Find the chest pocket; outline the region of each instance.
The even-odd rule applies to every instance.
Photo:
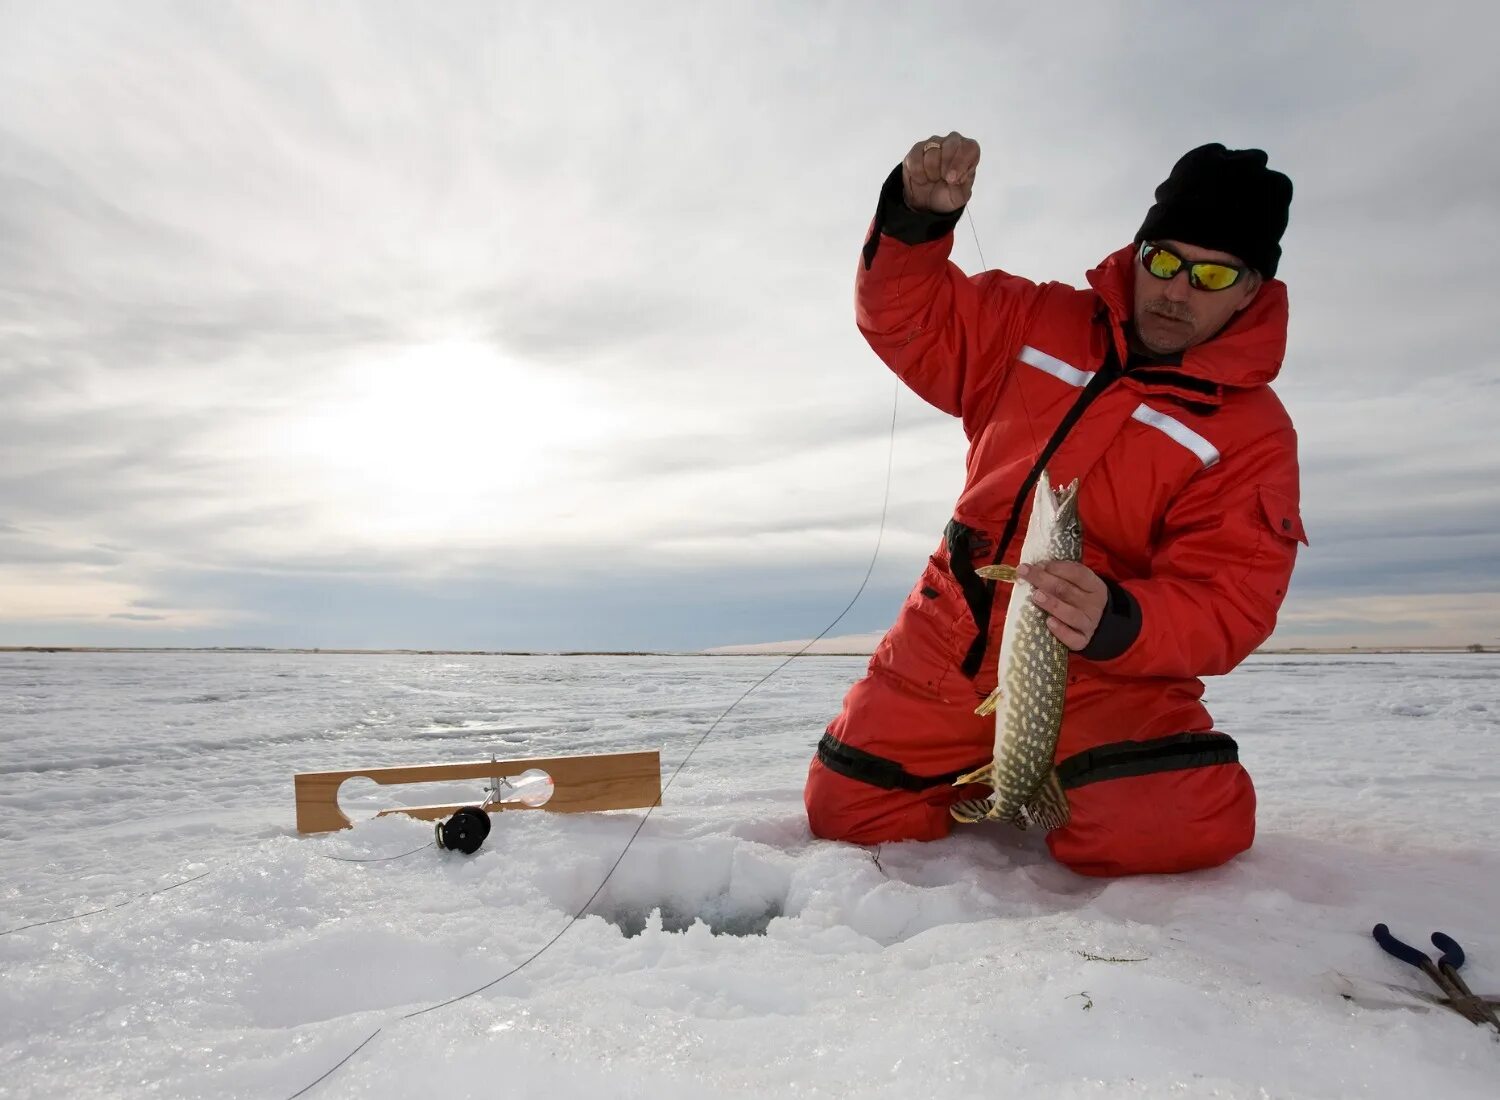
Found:
[[[1295,558],[1295,543],[1308,543],[1295,498],[1268,486],[1259,486],[1253,507],[1255,514],[1255,537],[1253,545],[1236,571],[1236,582],[1252,586],[1264,597],[1278,605],[1285,596]]]
[[[1274,534],[1307,545],[1309,544],[1296,502],[1288,495],[1266,486],[1261,486],[1258,491],[1260,508],[1263,518]]]

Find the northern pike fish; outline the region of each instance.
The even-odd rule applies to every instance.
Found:
[[[977,783],[991,787],[992,796],[958,801],[950,807],[951,816],[964,823],[1001,818],[1024,829],[1034,824],[1051,830],[1068,822],[1069,804],[1053,767],[1063,710],[1069,650],[1047,627],[1048,614],[1032,602],[1033,586],[1019,579],[1013,566],[995,565],[976,568],[979,577],[1012,583],[998,659],[997,687],[975,712],[996,717],[994,755],[991,763],[956,780],[955,786]],[[1031,564],[1051,560],[1081,561],[1083,537],[1078,510],[1078,480],[1055,492],[1045,471],[1036,486],[1028,528],[1018,563]]]

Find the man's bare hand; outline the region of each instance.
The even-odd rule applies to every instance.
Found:
[[[980,153],[978,142],[953,132],[945,137],[934,136],[914,145],[903,161],[904,200],[911,209],[939,213],[950,213],[967,204],[971,196]]]
[[[1018,576],[1034,587],[1033,602],[1049,615],[1048,626],[1052,633],[1073,652],[1086,647],[1092,638],[1108,603],[1108,590],[1104,582],[1095,572],[1078,562],[1066,561],[1050,561],[1019,567]]]

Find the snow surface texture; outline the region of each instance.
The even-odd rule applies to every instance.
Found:
[[[1261,791],[1260,838],[1250,854],[1206,874],[1110,881],[1081,878],[1051,863],[1038,837],[989,823],[939,842],[866,849],[811,840],[799,802],[808,753],[864,660],[824,657],[793,662],[736,709],[692,758],[587,916],[528,967],[472,998],[404,1021],[401,1017],[492,981],[553,938],[596,888],[642,817],[636,812],[567,816],[532,811],[498,814],[487,845],[473,858],[429,848],[394,862],[344,863],[324,858],[392,856],[430,840],[430,825],[395,816],[315,839],[294,835],[291,773],[303,770],[661,746],[666,775],[735,697],[778,662],[767,658],[509,658],[0,654],[0,930],[110,905],[97,914],[0,936],[0,1095],[13,1096],[291,1097],[380,1027],[380,1035],[307,1096],[940,1096],[1495,1097],[1500,1040],[1450,1013],[1358,1007],[1330,990],[1330,969],[1423,988],[1421,975],[1377,951],[1368,931],[1379,920],[1415,944],[1442,928],[1468,947],[1470,986],[1487,994],[1500,984],[1500,661],[1494,655],[1255,659],[1208,689],[1219,726],[1236,734]],[[137,901],[133,896],[199,875],[206,877]]]

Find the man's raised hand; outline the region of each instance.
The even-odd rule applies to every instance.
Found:
[[[915,144],[907,154],[902,165],[905,203],[912,209],[941,214],[950,213],[964,206],[970,199],[980,154],[979,143],[953,131],[944,138],[936,135]]]

